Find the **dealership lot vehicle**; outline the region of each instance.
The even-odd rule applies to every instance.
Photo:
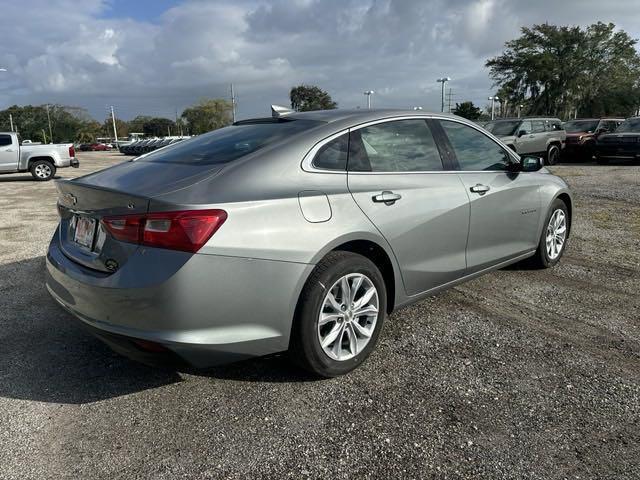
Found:
[[[76,168],[78,165],[73,144],[21,144],[19,134],[12,132],[0,133],[0,174],[20,172],[30,172],[34,179],[42,182],[53,178],[57,169],[71,166]]]
[[[244,121],[106,170],[58,184],[61,221],[47,252],[47,287],[54,298],[117,350],[134,357],[156,353],[175,355],[197,367],[288,350],[306,369],[323,376],[335,376],[355,369],[374,349],[386,314],[442,289],[527,258],[539,268],[555,265],[564,252],[573,214],[571,195],[565,182],[543,169],[539,157],[522,158],[472,123],[454,116],[396,111],[332,111],[284,114],[274,112],[273,118]]]
[[[640,371],[638,328],[640,265],[640,193],[636,185],[640,167],[613,160],[608,166],[571,164],[550,167],[571,185],[576,205],[571,235],[563,260],[552,270],[531,270],[512,267],[491,273],[393,313],[384,324],[378,347],[365,364],[349,375],[325,381],[312,381],[282,356],[232,364],[198,373],[149,368],[123,358],[86,333],[43,289],[46,247],[58,221],[54,182],[29,182],[19,174],[0,177],[0,239],[0,290],[10,293],[0,296],[0,462],[3,478],[243,478],[341,478],[348,471],[366,478],[520,478],[524,479],[609,478],[635,480],[639,469]],[[80,168],[59,170],[63,178],[87,174],[124,161],[119,152],[80,154]]]
[[[595,153],[596,161],[601,164],[606,164],[613,160],[625,160],[638,162],[640,159],[640,117],[633,117],[624,121],[613,133],[601,135],[597,140],[595,146]]]
[[[566,134],[559,119],[550,117],[526,117],[514,119],[501,119],[490,121],[483,126],[519,154],[539,154],[545,156],[547,164],[554,165],[559,159],[565,144]]]
[[[598,118],[594,119],[578,119],[565,122],[564,128],[567,133],[566,139],[566,143],[563,155],[567,157],[572,157],[587,161],[591,159],[594,153],[596,140],[603,134],[615,131],[624,120],[619,118]]]

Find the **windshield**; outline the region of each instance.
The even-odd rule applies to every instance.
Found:
[[[161,162],[196,165],[208,165],[228,163],[241,157],[250,154],[263,147],[323,123],[318,121],[304,120],[269,120],[242,123],[219,129],[178,143],[143,157],[138,161]]]
[[[640,117],[636,117],[638,118],[633,118],[625,120],[616,130],[616,132],[627,133],[640,133]]]
[[[593,133],[596,129],[599,123],[599,120],[577,120],[575,121],[569,121],[564,124],[564,128],[567,133],[577,133],[582,132]]]
[[[485,125],[485,129],[497,136],[508,136],[515,135],[517,129],[521,122],[519,119],[515,121],[495,121],[489,122]]]

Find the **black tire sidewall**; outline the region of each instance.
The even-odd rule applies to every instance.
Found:
[[[558,161],[560,153],[560,152],[559,148],[555,145],[551,145],[548,147],[547,154],[547,163],[550,165],[555,165]],[[555,155],[551,154],[555,151]]]
[[[44,160],[39,160],[34,162],[33,162],[30,168],[30,172],[36,181],[48,181],[55,177],[56,169],[55,165],[51,162]],[[35,170],[37,166],[44,164],[48,165],[51,171],[51,175],[45,178],[41,178],[36,175]]]
[[[296,338],[298,354],[304,356],[303,366],[314,373],[324,377],[332,377],[345,374],[355,369],[368,357],[375,347],[385,319],[387,302],[384,279],[375,264],[365,257],[351,252],[336,252],[341,254],[333,264],[327,266],[317,275],[312,274],[303,291],[301,298],[303,304],[299,305],[294,334]],[[339,278],[352,273],[361,273],[368,277],[377,289],[379,304],[379,315],[373,334],[364,349],[351,359],[343,361],[337,361],[330,358],[322,349],[317,334],[317,324],[320,311],[327,291]],[[317,268],[322,267],[320,263]]]
[[[569,232],[569,220],[568,209],[566,205],[562,200],[556,199],[552,204],[546,216],[539,244],[539,254],[541,262],[545,267],[551,267],[558,263],[562,257],[566,248]],[[560,253],[556,259],[550,259],[547,252],[546,245],[546,234],[549,222],[554,212],[558,210],[559,208],[564,212],[567,226],[567,233]]]

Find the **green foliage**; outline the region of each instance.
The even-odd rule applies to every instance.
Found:
[[[148,136],[159,136],[157,137],[173,135],[177,133],[175,121],[162,117],[153,117],[144,122],[142,131]]]
[[[186,122],[186,128],[191,135],[200,134],[232,124],[232,107],[229,101],[222,99],[202,99],[196,104],[184,110],[181,116]]]
[[[299,111],[328,110],[337,108],[337,103],[333,101],[330,95],[325,91],[316,86],[308,85],[303,84],[292,88],[290,92],[290,96],[291,106],[294,110]]]
[[[129,124],[125,121],[116,117],[115,119],[117,134],[118,138],[127,137],[129,133]],[[107,137],[113,138],[114,134],[112,117],[108,116],[104,121],[102,125],[102,136]]]
[[[456,103],[455,109],[453,111],[454,114],[470,120],[477,120],[481,117],[482,113],[481,109],[477,107],[470,101],[466,101],[461,103]]]
[[[566,119],[576,107],[580,116],[630,115],[640,103],[640,90],[638,82],[640,75],[640,57],[635,49],[636,41],[625,32],[615,29],[615,25],[598,22],[585,28],[560,26],[545,24],[522,28],[522,36],[507,43],[504,53],[486,62],[491,77],[499,88],[498,96],[512,106],[522,103],[526,104],[526,114],[556,115]]]

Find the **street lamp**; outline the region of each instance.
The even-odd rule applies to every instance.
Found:
[[[363,94],[367,96],[367,108],[370,109],[371,109],[371,94],[372,96],[375,92],[373,90],[369,90],[364,92],[365,93]]]
[[[524,106],[525,105],[520,104],[519,106],[518,104],[518,118],[522,117],[521,116],[521,111]]]
[[[500,100],[499,97],[495,96],[489,96],[488,99],[489,100],[491,101],[491,120],[494,120],[495,116],[495,102]]]
[[[442,84],[441,89],[441,112],[444,112],[445,98],[445,86],[446,82],[450,81],[452,79],[448,77],[444,77],[442,78],[438,78],[437,81],[438,82]]]

